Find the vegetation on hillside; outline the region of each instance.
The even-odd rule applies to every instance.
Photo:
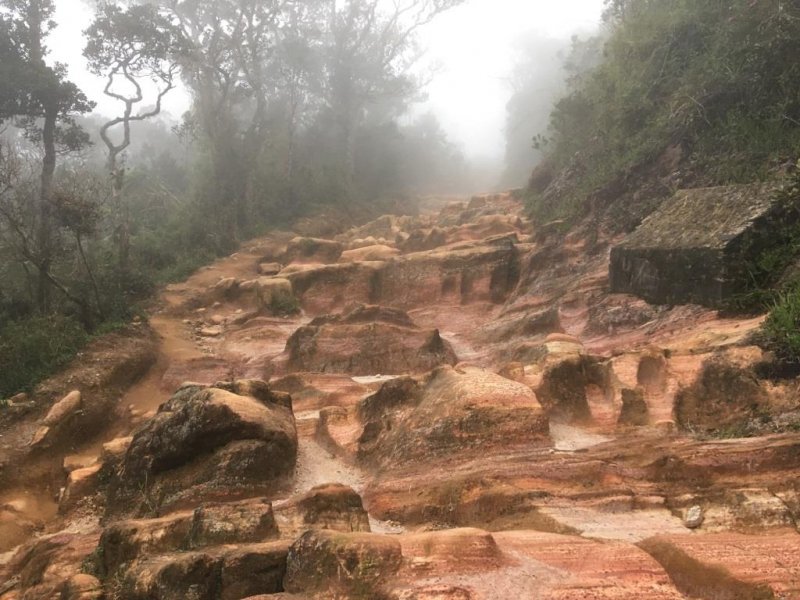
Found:
[[[537,139],[553,172],[570,172],[550,198],[533,189],[529,199],[532,212],[540,219],[571,218],[583,214],[604,189],[611,189],[615,200],[620,196],[623,210],[637,219],[622,221],[632,227],[658,203],[635,192],[644,187],[637,175],[658,161],[670,147],[679,158],[689,180],[699,186],[750,182],[765,178],[771,168],[800,154],[800,57],[800,5],[783,0],[607,0],[605,41],[600,65],[568,78],[569,92],[555,105],[546,134]],[[578,43],[575,50],[579,57],[586,47]],[[685,182],[664,182],[664,187]]]

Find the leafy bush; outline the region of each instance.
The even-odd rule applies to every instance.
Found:
[[[800,362],[800,282],[796,282],[792,287],[779,293],[764,325],[763,333],[767,344],[777,352],[782,359],[794,362]]]
[[[50,317],[39,317],[6,322],[0,329],[0,398],[6,398],[23,391],[29,391],[38,383],[69,362],[88,341],[89,337],[79,322],[68,317],[54,315]]]
[[[735,311],[760,312],[768,311],[774,305],[782,290],[777,287],[786,271],[800,255],[800,180],[800,162],[795,174],[786,184],[776,192],[775,201],[785,207],[788,215],[795,215],[789,218],[787,223],[773,227],[768,240],[755,259],[745,265],[749,277],[745,290],[732,298],[728,303],[728,308]],[[787,287],[791,288],[793,284],[790,282]],[[785,289],[786,293],[791,289]]]
[[[269,303],[269,309],[273,314],[282,316],[284,315],[291,316],[300,313],[301,309],[299,302],[291,293],[281,290],[272,293]]]

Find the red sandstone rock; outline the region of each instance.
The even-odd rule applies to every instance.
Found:
[[[455,363],[455,355],[450,345],[441,338],[438,331],[422,329],[416,326],[404,312],[375,306],[362,306],[343,316],[332,316],[320,317],[295,332],[287,343],[287,370],[297,372],[316,371],[330,373],[347,373],[351,375],[369,375],[425,372],[439,365]]]
[[[160,408],[156,416],[136,432],[112,484],[109,507],[112,513],[152,510],[158,506],[198,501],[203,496],[218,496],[222,489],[227,495],[246,488],[275,487],[278,481],[293,472],[297,449],[296,431],[290,396],[271,391],[266,383],[254,381],[238,381],[209,388],[189,387],[182,389]]]

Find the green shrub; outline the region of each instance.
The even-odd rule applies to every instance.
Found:
[[[49,317],[40,317],[10,321],[0,327],[0,398],[6,398],[23,391],[29,391],[38,383],[68,363],[89,340],[89,336],[77,321],[68,317],[56,315]]]
[[[775,301],[764,325],[763,332],[766,343],[783,359],[793,362],[800,362],[800,282],[796,282],[793,286],[779,293],[776,301]]]
[[[786,290],[776,289],[781,278],[800,255],[800,220],[782,227],[775,227],[771,230],[768,242],[761,250],[756,258],[745,265],[748,276],[745,290],[731,298],[726,307],[735,311],[762,313],[770,310],[778,299],[781,291],[789,293],[794,284],[790,283]],[[783,204],[787,210],[800,211],[800,170],[783,187],[776,192],[776,201]],[[794,219],[800,219],[799,215]]]
[[[292,294],[283,290],[272,292],[268,306],[271,312],[275,315],[284,316],[282,315],[292,316],[300,313],[301,309],[299,302]]]

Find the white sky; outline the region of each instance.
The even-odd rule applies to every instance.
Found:
[[[594,29],[598,24],[604,0],[467,0],[466,4],[443,15],[421,33],[423,44],[428,48],[427,60],[439,66],[436,77],[427,90],[429,99],[426,105],[417,110],[432,110],[436,113],[452,140],[459,144],[469,157],[499,158],[504,149],[503,132],[505,108],[511,89],[503,82],[510,70],[513,58],[512,44],[523,33],[534,30],[550,37],[569,37],[574,31]],[[92,19],[92,9],[82,0],[56,0],[56,21],[60,24],[50,39],[51,59],[68,64],[70,77],[90,98],[98,103],[98,113],[113,114],[115,104],[102,95],[103,82],[88,73],[82,53],[83,44],[82,33]],[[174,93],[167,96],[164,108],[177,117],[188,108],[187,96]]]

